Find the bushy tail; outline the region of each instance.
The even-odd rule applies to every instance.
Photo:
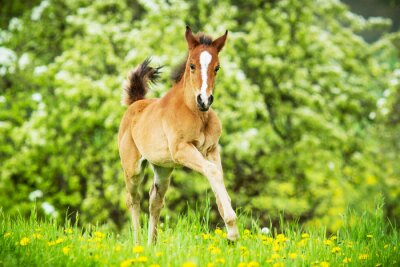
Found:
[[[155,83],[160,75],[160,71],[161,67],[153,68],[149,66],[151,59],[147,57],[141,64],[137,66],[134,70],[130,71],[124,84],[123,89],[123,94],[121,102],[124,105],[129,105],[138,100],[144,99],[145,96],[148,90],[149,82]]]

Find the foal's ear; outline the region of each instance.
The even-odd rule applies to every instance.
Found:
[[[212,42],[212,46],[213,46],[218,50],[216,51],[220,52],[224,46],[225,42],[227,37],[228,31],[226,30],[225,34],[221,36]]]
[[[188,44],[189,50],[194,48],[195,46],[199,45],[199,43],[193,35],[191,28],[188,26],[186,26],[185,38],[186,38]]]

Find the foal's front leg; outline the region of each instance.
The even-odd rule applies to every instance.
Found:
[[[161,210],[163,206],[164,202],[164,197],[170,183],[170,179],[173,169],[160,167],[158,166],[152,165],[154,173],[154,181],[152,186],[150,190],[150,201],[149,210],[150,216],[148,234],[148,244],[150,245],[151,243],[156,241],[157,235],[157,226],[159,219]]]
[[[208,160],[215,164],[221,172],[222,178],[223,176],[223,172],[218,145],[217,145],[208,153],[207,157],[207,161]],[[226,227],[228,230],[228,236],[227,234],[228,239],[233,240],[237,239],[239,237],[239,233],[236,224],[228,224],[224,219]],[[226,190],[223,180],[222,179],[222,183],[220,183],[215,180],[210,181],[212,188],[217,187],[221,187],[221,190],[226,192],[226,193],[228,200],[230,206],[231,204],[231,200]],[[225,218],[224,209],[222,201],[221,203],[220,195],[218,194],[214,191],[219,212],[222,218]],[[216,183],[213,187],[212,183]]]
[[[227,238],[234,241],[239,238],[239,234],[236,223],[236,215],[231,205],[230,199],[224,184],[222,170],[220,163],[219,164],[218,159],[215,163],[205,159],[201,153],[195,148],[193,144],[183,143],[176,146],[176,150],[173,151],[174,160],[185,166],[201,173],[206,176],[209,181],[216,198],[220,213],[224,221],[228,231]],[[218,149],[213,153],[218,153]]]

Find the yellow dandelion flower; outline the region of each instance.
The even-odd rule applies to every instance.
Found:
[[[240,246],[239,249],[241,252],[247,251],[247,247],[243,246]]]
[[[304,239],[305,239],[309,238],[309,234],[308,233],[304,233],[300,236]]]
[[[94,235],[96,238],[100,238],[101,239],[105,237],[105,234],[99,231],[96,231],[94,234]]]
[[[336,253],[340,252],[341,248],[336,246],[337,247],[333,247],[331,251],[332,253]]]
[[[246,267],[246,263],[241,262],[236,266],[239,267]]]
[[[329,262],[324,261],[320,263],[320,266],[323,267],[329,267],[330,266]]]
[[[332,240],[328,239],[326,240],[324,240],[324,244],[329,246],[330,245],[332,244]]]
[[[55,244],[55,242],[54,241],[51,241],[47,242],[47,245],[50,246],[54,246]]]
[[[350,263],[352,261],[351,258],[347,257],[346,256],[343,260],[343,263]]]
[[[121,251],[122,247],[121,245],[117,245],[114,247],[114,251],[118,252]]]
[[[127,267],[131,266],[132,263],[136,261],[133,259],[128,259],[126,260],[125,260],[120,263],[120,267]]]
[[[203,233],[202,236],[203,239],[206,240],[210,239],[211,237],[211,235],[207,233]]]
[[[55,244],[59,244],[63,242],[65,240],[62,238],[57,238],[59,239],[55,240]]]
[[[300,240],[298,243],[297,241],[297,246],[300,247],[302,247],[306,245],[306,239],[304,239]]]
[[[259,263],[255,261],[252,261],[248,263],[246,267],[258,267],[261,265]]]
[[[161,257],[163,254],[163,252],[156,252],[156,257]]]
[[[297,254],[295,253],[289,253],[289,258],[292,259],[296,259],[297,258]]]
[[[287,239],[284,234],[278,234],[276,237],[276,241],[279,242],[285,242]]]
[[[5,238],[9,237],[13,234],[11,232],[7,232],[2,236]]]
[[[32,238],[37,239],[41,239],[44,237],[40,234],[36,234],[36,233],[32,235]]]
[[[337,240],[337,236],[335,235],[334,235],[330,237],[330,240],[335,241],[333,240]]]
[[[219,228],[216,228],[214,232],[216,235],[221,236],[223,235],[223,231]]]
[[[74,231],[70,228],[66,228],[65,227],[64,232],[68,234],[72,234],[73,232]]]
[[[140,257],[136,258],[136,261],[139,262],[147,262],[148,258],[145,256],[138,256]]]
[[[250,235],[251,233],[251,231],[247,229],[246,228],[243,232],[243,235]]]
[[[214,261],[217,263],[221,263],[221,264],[225,263],[225,259],[223,258],[218,258]]]
[[[272,248],[274,252],[277,252],[281,250],[281,246],[278,244],[274,244]]]
[[[30,241],[30,239],[26,237],[22,238],[20,241],[20,245],[22,246],[26,246]]]
[[[274,260],[281,258],[280,257],[280,255],[276,253],[275,253],[271,255],[271,259]]]
[[[196,265],[192,262],[184,262],[182,265],[182,267],[196,267]]]
[[[208,262],[207,267],[214,267],[216,265],[213,263],[209,263]]]
[[[219,248],[212,245],[211,244],[208,248],[208,251],[212,252],[210,253],[213,254],[220,254],[221,252],[221,250]]]
[[[274,263],[273,266],[274,267],[284,267],[284,263],[282,262],[276,262],[278,263]]]
[[[148,267],[160,267],[160,265],[158,264],[152,264]]]
[[[63,251],[64,255],[68,255],[70,251],[70,247],[68,246],[66,246],[62,248],[62,253]]]
[[[133,251],[135,253],[141,253],[145,250],[144,249],[142,246],[138,245],[135,245],[137,246],[134,246]]]
[[[263,244],[267,244],[265,245],[270,244],[274,243],[273,242],[273,238],[271,237],[267,237],[263,236]]]
[[[364,260],[368,259],[369,255],[367,254],[360,254],[359,256],[359,260]]]

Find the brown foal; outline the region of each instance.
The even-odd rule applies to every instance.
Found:
[[[149,67],[149,60],[146,60],[129,73],[124,89],[122,103],[129,106],[122,119],[118,136],[119,152],[124,172],[127,196],[126,202],[132,218],[134,230],[134,241],[139,244],[140,228],[140,196],[139,187],[142,181],[145,163],[149,162],[154,172],[154,182],[150,191],[150,215],[148,237],[149,244],[156,241],[157,231],[157,225],[164,200],[165,194],[169,186],[172,172],[176,166],[184,166],[201,173],[207,178],[215,195],[218,208],[227,228],[227,239],[236,240],[239,236],[236,221],[236,215],[231,205],[231,201],[224,184],[221,162],[218,144],[221,133],[221,124],[215,112],[210,107],[213,101],[214,80],[219,68],[218,54],[224,46],[227,37],[227,33],[214,40],[203,34],[194,35],[188,26],[185,35],[189,50],[187,60],[175,77],[175,82],[172,87],[161,99],[144,99],[148,86],[148,82],[154,82],[159,74],[159,68]]]

